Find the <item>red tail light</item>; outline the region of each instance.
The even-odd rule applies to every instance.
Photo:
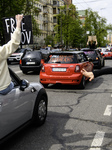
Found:
[[[45,72],[44,64],[41,69],[42,72]]]
[[[22,64],[22,60],[20,58],[20,64]]]
[[[44,59],[41,59],[41,64],[44,64]]]
[[[76,65],[75,70],[75,72],[80,72],[80,66],[78,65]]]

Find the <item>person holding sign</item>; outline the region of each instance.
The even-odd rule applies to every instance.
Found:
[[[16,23],[16,28],[14,32],[11,37],[11,40],[6,44],[2,46],[0,46],[0,94],[6,95],[4,94],[6,94],[12,90],[14,86],[12,82],[11,83],[11,78],[9,72],[7,62],[7,58],[13,53],[15,52],[18,47],[20,43],[21,37],[21,22],[23,18],[23,15],[16,15],[15,18],[16,16],[17,25]]]

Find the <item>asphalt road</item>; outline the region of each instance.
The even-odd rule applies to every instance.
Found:
[[[66,85],[62,86],[58,85],[55,86],[51,85],[46,89],[48,96],[49,101],[48,106],[48,115],[46,121],[44,125],[38,128],[34,128],[30,126],[26,128],[17,134],[1,146],[0,150],[112,150],[112,113],[111,115],[112,109],[112,75],[104,75],[94,79],[93,81],[86,83],[86,87],[83,91],[74,86],[70,86]],[[31,73],[25,76],[19,69],[18,64],[9,66],[18,74],[21,79],[25,78],[31,82],[39,82],[39,75]],[[106,66],[112,66],[112,60],[106,60]]]

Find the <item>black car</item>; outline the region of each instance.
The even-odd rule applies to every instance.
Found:
[[[24,53],[24,52],[28,51],[32,51],[32,49],[30,48],[21,48],[23,49],[18,48],[11,56],[9,56],[7,60],[8,64],[11,64],[13,62],[19,62],[21,58]]]
[[[22,72],[26,74],[27,73],[30,71],[32,71],[38,73],[39,73],[42,65],[41,63],[42,55],[40,51],[36,50],[35,51],[25,52],[21,58],[20,62],[20,66],[19,64],[21,71],[22,69]]]
[[[82,51],[87,55],[90,60],[91,58],[92,63],[93,61],[94,67],[95,68],[99,68],[100,70],[100,68],[105,66],[105,61],[103,57],[101,55],[99,51],[100,50],[94,49],[84,48],[80,50]]]

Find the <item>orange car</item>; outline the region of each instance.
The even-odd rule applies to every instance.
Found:
[[[48,57],[48,58],[45,62],[43,61],[42,63],[43,65],[40,71],[40,81],[46,88],[48,85],[49,84],[54,84],[58,83],[62,84],[79,85],[80,85],[80,88],[85,88],[85,82],[87,79],[81,73],[81,69],[84,68],[88,71],[92,71],[93,69],[93,63],[88,61],[88,59],[84,53],[85,52],[79,51],[72,51],[74,52],[68,51],[61,51],[59,52],[51,53]]]

